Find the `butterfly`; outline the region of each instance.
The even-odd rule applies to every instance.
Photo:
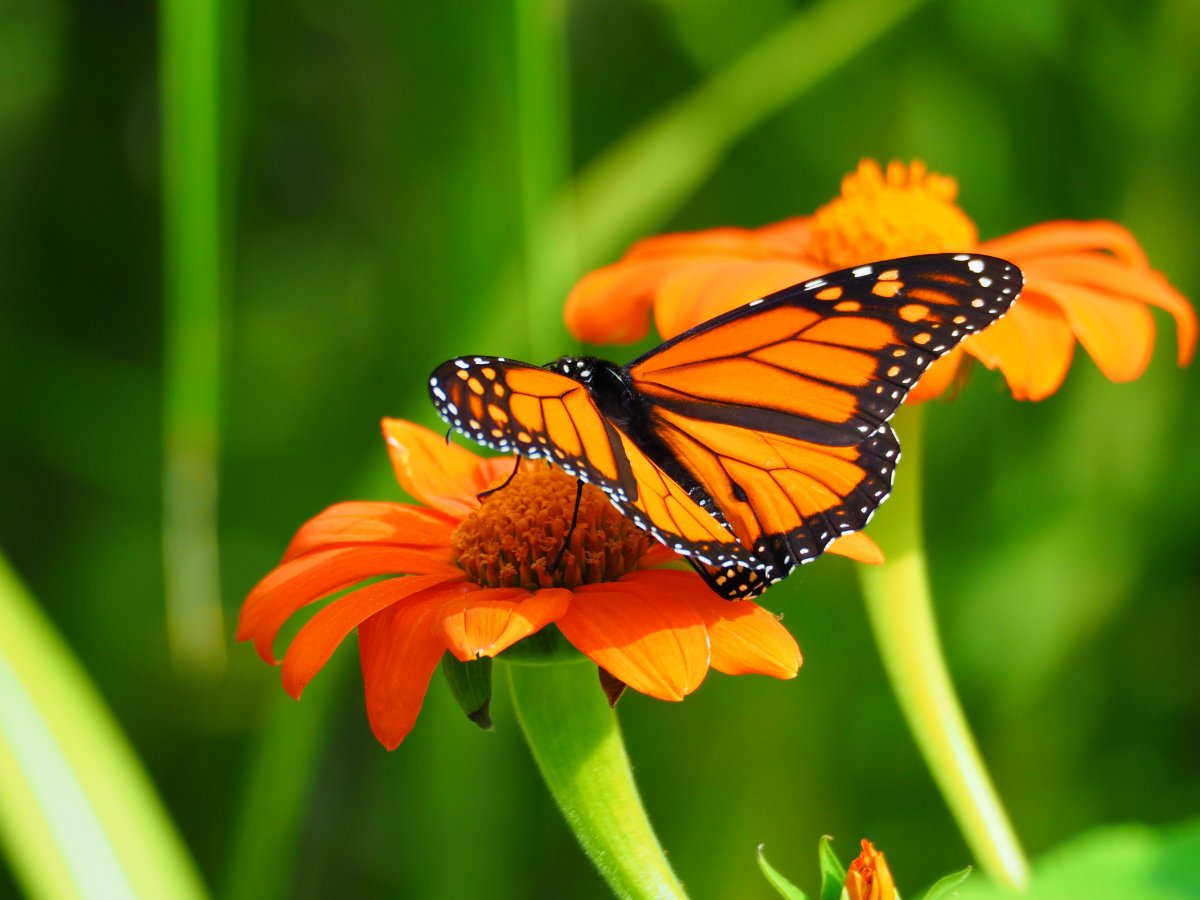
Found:
[[[801,564],[815,560],[836,537],[861,530],[890,491],[900,445],[887,421],[932,362],[1003,315],[1022,290],[1021,272],[1005,260],[973,254],[931,254],[877,262],[824,275],[753,301],[685,331],[625,366],[588,356],[567,356],[541,367],[499,357],[460,357],[434,370],[428,386],[437,411],[454,430],[493,449],[548,460],[573,477],[597,487],[640,528],[687,558],[715,592],[731,600],[756,596]]]

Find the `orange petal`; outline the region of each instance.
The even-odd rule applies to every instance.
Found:
[[[402,601],[421,602],[431,599],[443,600],[448,590],[435,590],[456,576],[427,575],[395,578],[367,585],[339,598],[315,614],[299,631],[285,654],[282,672],[283,685],[288,694],[298,699],[306,685],[326,663],[333,652],[351,631],[367,619],[394,604]],[[450,589],[454,593],[461,589],[461,580]]]
[[[698,232],[667,234],[647,238],[634,244],[621,261],[589,273],[576,284],[567,299],[564,315],[568,330],[577,339],[594,344],[629,343],[642,339],[649,332],[649,310],[663,301],[664,282],[697,266],[706,270],[746,264],[780,265],[789,271],[799,265],[803,273],[785,275],[770,281],[747,284],[737,289],[731,299],[720,296],[704,300],[705,308],[721,311],[749,301],[823,271],[813,264],[801,264],[797,259],[808,242],[808,219],[792,219],[759,229],[719,228]],[[690,320],[694,324],[716,315],[715,310],[700,318],[685,315],[673,317],[677,323]]]
[[[363,622],[359,628],[359,645],[368,718],[374,735],[389,750],[395,749],[413,727],[422,704],[430,679],[444,652],[444,647],[431,627],[442,601],[440,597],[421,602],[395,603]]]
[[[801,259],[810,256],[812,247],[811,233],[812,229],[812,216],[803,216],[784,220],[755,229],[754,236],[760,244],[780,256]]]
[[[639,584],[639,580],[650,572],[641,572],[625,576],[617,582],[587,585],[576,590],[568,611],[556,622],[564,636],[583,653],[615,677],[638,691],[663,700],[681,700],[701,683],[707,672],[709,655],[708,640],[703,620],[688,601],[671,593],[660,593]],[[693,590],[708,591],[697,578]]]
[[[562,615],[570,603],[571,591],[555,587],[531,592],[521,588],[480,590],[444,604],[439,614],[437,625],[448,649],[460,660],[467,661],[486,656],[495,656],[516,642],[536,632]]]
[[[1043,278],[1085,286],[1107,295],[1114,295],[1160,307],[1170,313],[1175,320],[1177,333],[1177,358],[1180,365],[1185,365],[1191,360],[1197,337],[1197,317],[1193,307],[1186,297],[1173,288],[1161,273],[1153,269],[1130,266],[1110,257],[1094,253],[1048,258],[1029,266],[1027,277],[1032,283],[1039,284]]]
[[[661,280],[679,265],[678,258],[664,260],[632,261],[617,263],[594,271],[583,277],[570,291],[564,309],[564,321],[571,335],[581,341],[593,344],[626,344],[640,340],[648,334],[650,326],[650,309]]]
[[[654,596],[670,595],[683,600],[701,616],[709,637],[711,667],[726,674],[762,674],[784,679],[795,677],[802,660],[800,651],[794,639],[774,615],[749,600],[732,601],[722,600],[701,584],[693,573],[660,570],[642,572],[629,576],[630,580],[653,591]]]
[[[438,513],[415,506],[394,503],[355,501],[336,504],[305,523],[293,538],[284,556],[286,561],[314,550],[340,545],[367,543],[433,547],[449,545],[455,524]]]
[[[1145,256],[1136,240],[1125,228],[1110,221],[1099,220],[1086,222],[1060,221],[1039,224],[1017,231],[1010,235],[980,243],[980,251],[1013,261],[1022,268],[1043,256],[1099,251],[1108,252],[1130,265],[1147,266]]]
[[[957,347],[933,362],[903,401],[908,404],[920,403],[943,396],[957,381],[964,358],[962,349]]]
[[[692,232],[671,233],[647,237],[633,244],[618,265],[635,261],[641,262],[648,259],[675,258],[676,263],[686,263],[688,257],[724,257],[732,259],[758,259],[777,254],[778,250],[775,245],[782,243],[778,237],[789,232],[783,227],[790,223],[779,223],[775,231],[734,227],[722,227]],[[763,240],[763,232],[776,237],[775,241]]]
[[[501,482],[511,471],[514,464],[511,458],[484,459],[455,444],[449,444],[444,436],[404,420],[384,419],[382,425],[396,477],[404,490],[423,503],[457,519],[464,517],[480,505],[476,495]]]
[[[1002,371],[1015,399],[1041,400],[1055,392],[1062,382],[1070,365],[1074,344],[1074,337],[1060,308],[1034,290],[1027,288],[1006,316],[984,330],[963,342],[963,348],[990,368]]]
[[[667,339],[729,310],[820,274],[824,270],[809,263],[786,260],[744,260],[706,259],[689,263],[664,278],[657,292],[654,307],[656,327],[662,338]]]
[[[685,558],[676,553],[667,546],[656,541],[651,541],[647,550],[638,562],[638,568],[643,569],[654,568],[669,563],[680,563],[688,571]]]
[[[272,647],[277,632],[292,614],[307,604],[370,577],[400,574],[462,574],[449,560],[449,553],[399,548],[364,546],[315,551],[280,565],[266,576],[251,592],[242,607],[237,634],[238,641],[253,638],[257,652],[268,663],[275,664]]]
[[[1154,323],[1147,307],[1139,303],[1110,296],[1088,288],[1043,279],[1038,282],[1038,289],[1062,308],[1074,333],[1105,375],[1115,382],[1133,380],[1143,373],[1151,357],[1154,339]]]
[[[843,556],[862,563],[877,565],[882,564],[885,560],[883,552],[873,540],[865,533],[860,531],[842,536],[834,540],[827,549],[828,552]]]

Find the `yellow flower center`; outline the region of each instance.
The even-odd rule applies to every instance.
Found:
[[[452,538],[460,566],[476,584],[488,587],[520,587],[531,589],[554,587],[575,588],[582,584],[612,581],[634,570],[648,547],[648,536],[612,506],[601,490],[585,484],[575,528],[558,564],[550,570],[568,535],[576,496],[576,481],[557,469],[519,472],[507,486],[486,497],[480,506],[461,522]]]
[[[909,166],[894,161],[888,164],[886,175],[874,160],[863,160],[856,171],[843,179],[841,196],[819,209],[812,218],[810,253],[832,269],[843,268],[870,261],[908,255],[973,249],[977,241],[977,231],[973,223],[954,202],[958,187],[953,178],[927,172],[923,163],[915,161]]]

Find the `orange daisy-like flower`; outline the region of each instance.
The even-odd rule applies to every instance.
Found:
[[[725,673],[794,677],[802,660],[798,646],[776,617],[754,603],[722,601],[692,572],[650,567],[677,558],[624,518],[596,488],[585,487],[575,529],[557,567],[553,564],[569,531],[577,483],[558,470],[527,462],[505,487],[480,500],[477,495],[504,482],[512,470],[512,457],[483,459],[421,427],[399,420],[384,420],[383,429],[399,484],[426,506],[387,502],[346,502],[331,507],[299,528],[280,564],[253,589],[242,608],[237,639],[253,641],[261,658],[275,665],[274,642],[285,621],[311,602],[333,598],[298,630],[282,660],[283,687],[296,699],[351,631],[357,628],[368,715],[375,736],[392,750],[412,729],[434,669],[447,651],[463,662],[493,656],[551,624],[573,645],[609,675],[640,692],[664,700],[680,700],[699,686],[710,667]],[[858,556],[872,553],[850,542],[841,552]]]
[[[977,251],[1010,260],[1025,272],[1025,289],[1006,317],[966,341],[931,367],[907,399],[911,402],[939,395],[955,382],[968,354],[1003,373],[1015,398],[1040,400],[1055,392],[1065,378],[1077,340],[1112,381],[1138,378],[1148,364],[1155,336],[1149,305],[1167,310],[1176,320],[1179,364],[1187,364],[1195,347],[1197,324],[1193,306],[1152,268],[1130,232],[1111,222],[1053,222],[1027,228],[1005,237],[979,243],[975,225],[955,203],[955,180],[927,172],[922,164],[890,163],[885,173],[875,161],[865,161],[843,181],[841,195],[809,217],[799,217],[757,229],[724,228],[654,237],[636,243],[621,261],[583,277],[569,296],[565,312],[568,328],[579,340],[599,344],[632,342],[647,334],[651,307],[658,332],[666,339],[743,303],[833,270],[891,257],[934,252]]]
[[[883,853],[876,850],[870,841],[863,839],[861,843],[862,852],[848,867],[844,888],[848,900],[894,900],[897,896],[895,885]]]

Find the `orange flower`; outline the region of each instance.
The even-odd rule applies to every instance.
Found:
[[[796,642],[774,616],[750,601],[726,602],[712,593],[695,573],[649,567],[677,558],[622,516],[597,489],[585,487],[576,527],[559,566],[550,570],[569,527],[577,483],[558,470],[527,462],[507,486],[480,501],[476,495],[501,483],[512,472],[512,457],[483,459],[421,427],[398,420],[384,420],[383,429],[400,486],[426,506],[384,502],[346,502],[331,507],[300,527],[279,565],[253,589],[242,608],[237,638],[253,641],[261,658],[275,665],[274,640],[287,619],[313,601],[333,598],[299,629],[282,660],[284,689],[296,699],[346,636],[357,627],[368,715],[375,736],[392,750],[412,729],[434,670],[447,650],[461,661],[491,657],[553,623],[565,639],[621,683],[661,700],[680,700],[699,686],[710,667],[728,674],[758,673],[780,678],[794,677],[802,660]],[[843,554],[870,559],[879,551],[856,535],[838,548]]]
[[[895,885],[883,853],[876,850],[870,841],[862,839],[862,852],[848,867],[845,883],[845,893],[849,900],[894,900],[897,896]]]
[[[1176,320],[1179,364],[1190,361],[1196,340],[1196,315],[1188,301],[1148,264],[1138,244],[1126,230],[1111,222],[1054,222],[1030,227],[1003,238],[979,242],[974,224],[954,202],[957,190],[954,179],[926,172],[923,164],[890,163],[885,174],[874,161],[865,161],[843,181],[842,195],[813,214],[756,229],[725,228],[648,238],[635,244],[621,261],[591,273],[575,285],[564,312],[568,328],[578,339],[595,344],[634,342],[647,334],[651,307],[659,334],[666,339],[746,301],[830,271],[884,258],[942,251],[977,251],[1008,259],[1024,270],[1025,290],[1007,316],[936,362],[907,399],[914,402],[939,395],[955,382],[968,354],[1003,373],[1015,398],[1040,400],[1055,392],[1066,376],[1076,339],[1114,382],[1136,379],[1149,363],[1155,329],[1148,305],[1168,310]]]

